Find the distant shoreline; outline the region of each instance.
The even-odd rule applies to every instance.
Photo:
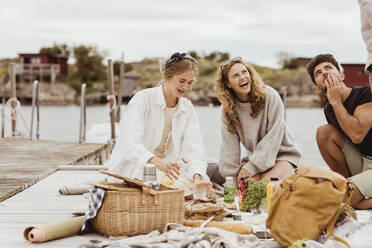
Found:
[[[286,108],[322,108],[320,101],[300,101],[288,100],[286,104]],[[39,102],[39,106],[62,106],[60,107],[67,106],[80,106],[80,100],[78,101],[41,101]],[[216,107],[221,105],[218,103],[207,103],[198,101],[194,101],[193,104],[195,106],[201,106],[199,107],[207,106],[211,106]],[[87,107],[96,106],[102,106],[107,104],[107,102],[90,102],[88,101]],[[28,101],[24,102],[21,101],[21,105],[26,106],[31,106],[32,104],[33,103]],[[125,105],[129,102],[125,101],[127,102],[123,102],[123,105]]]
[[[295,107],[304,108],[321,108],[322,104],[319,95],[312,94],[300,96],[296,95],[287,96],[286,101],[286,107],[291,108]],[[57,106],[80,105],[80,97],[71,98],[67,99],[45,99],[39,100],[39,105],[50,106]],[[216,97],[210,97],[203,99],[203,98],[196,100],[191,100],[195,106],[219,106],[220,104]],[[91,97],[87,96],[87,106],[104,105],[108,103],[106,99],[106,95],[95,95]],[[18,96],[18,99],[21,103],[21,105],[29,106],[32,105],[32,98],[30,97]],[[127,104],[131,98],[127,97],[123,99],[123,104]]]

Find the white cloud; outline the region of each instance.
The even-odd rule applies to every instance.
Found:
[[[54,0],[26,1],[16,0],[10,1],[0,0],[0,38],[2,42],[0,48],[0,57],[14,57],[19,52],[37,52],[41,46],[51,45],[55,42],[68,44],[72,46],[81,44],[96,45],[102,51],[108,51],[110,58],[119,59],[123,50],[126,54],[126,58],[131,61],[149,57],[165,57],[178,50],[182,51],[195,50],[199,52],[208,52],[216,50],[229,52],[233,56],[241,56],[252,62],[274,66],[276,62],[275,53],[286,51],[299,56],[312,56],[321,52],[333,52],[340,60],[355,61],[364,61],[366,52],[360,33],[359,7],[357,1],[319,0],[308,1],[304,0],[272,0],[260,1],[238,0],[233,1],[219,0],[180,1],[168,0],[151,1],[141,0],[132,1],[118,0],[76,0],[72,1]]]

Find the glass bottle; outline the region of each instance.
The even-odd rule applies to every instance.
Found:
[[[226,182],[224,184],[224,202],[229,203],[233,203],[235,198],[235,183],[233,177],[226,177]]]
[[[266,212],[268,212],[270,208],[272,192],[274,185],[278,182],[278,178],[273,177],[269,180],[271,181],[266,185]]]

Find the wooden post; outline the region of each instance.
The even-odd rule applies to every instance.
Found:
[[[51,68],[51,84],[54,85],[56,81],[56,72],[54,67],[52,65]]]
[[[1,91],[2,93],[2,109],[1,113],[2,117],[1,130],[1,138],[4,138],[5,134],[5,102],[4,89],[3,87]]]
[[[16,108],[17,104],[16,99],[16,82],[15,67],[15,63],[10,63],[9,71],[11,86],[11,98],[15,100],[11,101],[11,106],[13,109]],[[12,136],[15,136],[16,132],[16,120],[13,120],[12,118]]]
[[[110,105],[110,112],[111,130],[111,140],[114,141],[115,141],[116,136],[115,133],[115,108],[114,110],[115,104],[114,85],[113,66],[112,60],[110,58],[108,61],[108,78],[109,94],[108,98]]]
[[[120,122],[121,117],[121,113],[122,97],[122,88],[124,81],[124,73],[125,69],[124,58],[124,51],[122,54],[120,66],[119,84],[118,101],[117,116],[117,122]]]
[[[81,89],[81,102],[80,106],[81,110],[80,117],[79,136],[79,142],[80,144],[84,142],[85,142],[86,130],[86,84],[82,84]]]

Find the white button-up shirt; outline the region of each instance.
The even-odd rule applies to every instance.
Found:
[[[142,179],[144,166],[150,158],[154,157],[153,151],[160,144],[164,127],[164,109],[166,105],[165,99],[163,93],[162,86],[143,90],[139,92],[132,98],[128,104],[120,125],[120,134],[109,161],[108,162],[109,171],[126,177]],[[187,163],[187,177],[191,179],[196,174],[200,174],[205,180],[209,180],[206,174],[207,163],[204,159],[204,147],[197,114],[190,100],[180,97],[177,110],[172,120],[171,143],[167,149],[168,153],[165,159],[171,162],[178,162],[183,161]],[[161,174],[158,169],[158,175]]]

